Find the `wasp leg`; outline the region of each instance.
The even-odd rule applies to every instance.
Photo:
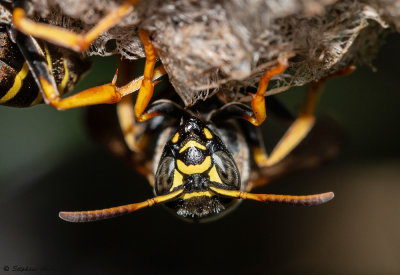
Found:
[[[134,115],[132,106],[133,106],[132,96],[128,96],[123,98],[120,102],[117,103],[117,113],[119,122],[124,138],[125,142],[130,150],[135,152],[142,151],[140,146],[138,146],[136,139],[137,131],[138,131],[135,119],[134,120]]]
[[[314,83],[312,83],[308,91],[304,107],[301,109],[297,118],[292,124],[284,135],[272,151],[269,157],[261,151],[255,151],[254,154],[256,162],[260,167],[268,167],[276,164],[284,158],[304,139],[315,124],[315,120],[314,111],[317,100],[324,83],[332,77],[335,76],[345,75],[354,71],[355,67],[351,65],[350,66]]]
[[[149,140],[144,136],[138,140],[138,138],[141,128],[137,121],[144,121],[157,115],[161,115],[162,109],[155,110],[157,109],[152,108],[153,112],[148,110],[145,114],[144,112],[148,105],[153,93],[154,83],[153,85],[152,78],[159,73],[154,68],[156,60],[156,55],[153,46],[149,40],[147,32],[143,31],[139,31],[139,35],[144,45],[146,56],[146,61],[143,78],[144,79],[141,83],[136,103],[133,112],[132,107],[132,100],[130,96],[118,103],[117,108],[119,120],[124,136],[126,143],[131,150],[137,152],[143,151],[147,144],[146,140]]]
[[[130,98],[122,101],[117,105],[117,109],[119,121],[121,126],[126,143],[131,150],[137,152],[141,152],[145,149],[150,136],[153,130],[147,128],[150,127],[146,124],[137,123],[133,115],[132,108],[132,102]],[[156,113],[161,116],[173,118],[185,116],[190,114],[181,107],[181,106],[170,100],[162,100],[158,100],[149,105],[148,110],[149,113]],[[158,127],[164,120],[160,120],[152,122],[151,127],[153,129],[157,129]]]
[[[267,155],[263,137],[261,131],[260,127],[255,127],[247,122],[242,120],[238,121],[244,135],[247,143],[252,153],[253,158],[257,164],[259,159],[263,159]],[[278,101],[272,96],[269,101],[269,106],[268,110],[273,116],[278,118],[281,124],[289,126],[295,119],[291,113]],[[251,180],[246,188],[247,192],[253,189],[264,185],[270,182],[274,178],[267,175],[260,176],[259,169],[252,169],[252,173],[256,174],[255,176],[251,176],[253,180]],[[236,103],[229,107],[231,112],[222,111],[226,116],[221,118],[226,119],[233,115],[232,111],[236,113],[236,116],[240,116],[244,114],[250,115],[252,111],[247,105],[241,104]]]
[[[44,98],[46,103],[60,110],[63,110],[78,107],[100,104],[120,102],[121,98],[138,90],[144,77],[140,77],[134,80],[122,87],[118,87],[115,85],[117,76],[116,74],[112,82],[107,84],[87,89],[76,94],[65,98],[61,98],[56,87],[43,76],[39,75],[39,81],[44,93]],[[161,66],[154,74],[155,80],[163,75],[164,70]]]
[[[35,22],[26,17],[26,15],[23,6],[24,1],[18,1],[17,7],[14,9],[12,22],[17,29],[24,33],[50,42],[60,46],[80,52],[85,50],[100,34],[109,29],[119,22],[123,18],[132,11],[134,5],[140,1],[138,0],[126,0],[123,4],[116,9],[112,11],[102,19],[91,29],[87,33],[81,34],[77,34],[63,28]]]
[[[146,108],[148,105],[153,94],[154,85],[152,82],[154,72],[154,68],[156,61],[156,55],[155,50],[151,42],[150,42],[148,33],[143,30],[139,30],[139,36],[143,44],[146,56],[146,61],[143,76],[143,80],[139,91],[134,109],[135,117],[137,121],[142,122],[147,120],[160,114],[156,112],[152,112],[148,110],[145,112]]]
[[[252,127],[247,123],[240,123],[241,127],[246,138],[246,140],[249,146],[256,164],[258,164],[257,158],[267,155],[262,135],[260,128],[256,127]],[[262,186],[266,184],[270,181],[270,177],[252,177],[256,178],[250,182],[246,188],[246,191],[249,191],[257,187]],[[253,168],[252,171],[253,173]]]
[[[267,167],[275,165],[288,155],[307,135],[313,126],[315,122],[314,110],[318,96],[324,83],[332,77],[351,73],[356,68],[353,66],[349,66],[311,85],[308,91],[304,107],[300,111],[298,116],[272,151],[269,157],[264,149],[264,145],[258,141],[259,139],[256,135],[249,141],[251,146],[255,162],[260,167]],[[243,104],[234,102],[225,105],[221,108],[210,115],[210,119],[214,121],[228,119],[234,117],[246,118],[255,116],[252,109]]]
[[[288,65],[287,59],[280,59],[275,67],[273,67],[265,72],[260,79],[260,80],[256,94],[250,94],[252,97],[251,105],[253,110],[253,114],[251,116],[245,115],[241,118],[245,119],[254,125],[257,126],[261,125],[266,118],[265,97],[265,93],[268,87],[269,82],[272,77],[279,74],[283,73],[287,69]]]
[[[154,186],[154,174],[151,166],[147,165],[147,162],[142,161],[140,156],[148,156],[149,152],[146,153],[148,143],[155,132],[159,130],[161,125],[168,123],[168,118],[176,119],[178,117],[187,116],[191,115],[179,105],[170,100],[157,100],[148,107],[149,112],[156,112],[161,115],[156,119],[142,123],[136,123],[136,121],[132,115],[132,102],[128,103],[128,101],[124,102],[124,105],[120,104],[117,105],[118,109],[118,116],[125,142],[130,150],[136,152],[135,157],[138,159],[134,165],[135,169],[147,178],[151,186]],[[132,117],[134,121],[130,121]]]
[[[242,118],[254,116],[253,110],[248,106],[242,103],[236,102],[231,102],[224,105],[218,109],[211,112],[207,118],[207,120],[218,121],[223,121],[234,118]],[[280,122],[288,126],[294,121],[295,117],[278,101],[273,97],[271,97],[269,103],[269,111],[274,115],[279,118]],[[240,123],[247,129],[253,131],[254,128],[253,125],[249,125],[248,123]]]
[[[146,146],[146,138],[141,138],[141,135],[145,132],[146,125],[137,123],[134,117],[133,107],[133,103],[132,94],[122,98],[120,102],[117,103],[116,108],[119,125],[122,132],[125,143],[128,146],[129,150],[138,153],[143,153]],[[131,80],[133,75],[135,66],[131,60],[123,59],[119,59],[118,64],[118,68],[122,69],[117,82],[125,84]]]
[[[56,108],[61,110],[84,106],[106,103],[114,103],[119,101],[122,97],[130,94],[138,90],[141,86],[143,77],[138,77],[122,87],[117,87],[115,84],[117,79],[116,75],[111,83],[106,84],[88,89],[71,96],[62,99],[50,68],[51,63],[47,63],[43,52],[38,45],[33,37],[17,31],[14,35],[16,43],[24,57],[28,65],[30,70],[36,81],[46,103]],[[153,75],[156,79],[165,74],[165,69],[161,66],[154,70]]]
[[[133,108],[133,103],[132,94],[122,98],[120,102],[117,103],[116,108],[119,123],[123,136],[125,143],[131,151],[138,153],[143,152],[145,145],[138,140],[139,135],[143,132],[144,125],[137,124],[134,117]],[[119,59],[118,66],[121,70],[121,74],[119,76],[119,82],[125,84],[132,78],[134,66],[130,60],[123,59]]]
[[[252,153],[253,158],[258,166],[259,161],[264,159],[267,155],[261,133],[260,128],[252,126],[253,125],[243,121],[239,121],[240,126],[248,144]],[[240,118],[253,116],[253,110],[248,106],[241,103],[234,102],[226,104],[217,110],[211,113],[210,114],[207,120],[210,120],[214,122],[222,121],[236,117]],[[252,176],[253,180],[246,186],[246,191],[250,191],[256,187],[261,186],[267,184],[271,179],[267,176],[260,177],[256,176]],[[254,172],[252,168],[252,173]]]
[[[149,135],[145,134],[147,126],[146,124],[138,123],[137,122],[134,116],[132,96],[127,96],[122,99],[117,105],[117,113],[119,122],[123,135],[125,142],[130,150],[134,152],[143,152],[147,146],[149,139]]]

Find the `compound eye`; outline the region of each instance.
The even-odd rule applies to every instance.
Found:
[[[166,158],[162,159],[158,167],[155,178],[155,188],[157,195],[165,194],[166,193],[171,189],[173,182],[174,161],[175,160],[171,157],[164,157]]]
[[[235,189],[239,189],[240,187],[240,181],[239,172],[234,161],[230,155],[222,151],[219,151],[214,154],[214,162],[219,176],[223,184],[229,185],[230,187],[234,187]]]

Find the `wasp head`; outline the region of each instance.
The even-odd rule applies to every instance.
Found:
[[[224,198],[214,193],[210,188],[212,186],[229,190],[240,190],[240,176],[234,160],[224,144],[218,136],[203,122],[195,117],[182,118],[182,122],[165,146],[158,167],[155,178],[155,191],[157,195],[164,195],[182,189],[184,191],[178,200],[168,203],[167,206],[174,209],[178,215],[189,218],[198,219],[213,216],[225,210],[228,205],[232,203],[232,198]]]

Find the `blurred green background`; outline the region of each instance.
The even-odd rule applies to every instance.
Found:
[[[150,197],[152,192],[146,181],[132,171],[130,167],[109,155],[88,136],[85,123],[85,108],[59,112],[48,106],[38,106],[27,109],[0,108],[0,274],[7,265],[48,269],[45,274],[75,273],[84,274],[148,274],[181,273],[202,274],[206,273],[297,274],[307,273],[328,274],[400,274],[400,132],[399,128],[400,110],[400,35],[390,35],[373,65],[378,69],[375,73],[369,67],[361,67],[349,76],[334,79],[329,82],[318,104],[317,113],[330,115],[341,124],[346,134],[346,142],[342,153],[337,159],[319,168],[305,171],[270,184],[257,192],[295,194],[334,191],[336,196],[332,202],[318,207],[291,207],[245,202],[232,214],[216,222],[207,224],[190,224],[182,222],[160,207],[143,210],[128,216],[101,222],[85,224],[68,224],[57,217],[58,210],[75,210],[94,209],[141,201]],[[116,58],[94,58],[95,64],[83,83],[78,84],[77,90],[111,81],[116,68]],[[296,88],[280,95],[280,99],[294,111],[300,106],[305,88]],[[41,274],[33,270],[31,274]]]

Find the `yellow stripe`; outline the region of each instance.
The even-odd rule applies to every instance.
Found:
[[[34,100],[30,105],[31,106],[33,106],[41,102],[42,102],[43,98],[41,93],[39,91],[38,94],[36,98]]]
[[[189,175],[198,173],[202,173],[206,171],[211,165],[211,158],[212,157],[208,156],[204,159],[203,163],[196,165],[185,165],[182,161],[178,159],[177,162],[177,166],[180,171],[185,174]]]
[[[181,153],[185,151],[187,149],[191,147],[195,147],[202,150],[206,150],[206,147],[196,141],[192,140],[191,140],[185,144],[180,150],[179,153]]]
[[[179,186],[182,185],[183,185],[183,177],[175,168],[174,170],[173,184],[172,186],[170,190],[170,191],[174,189],[174,188]]]
[[[205,196],[209,197],[213,196],[213,193],[209,191],[205,191],[203,192],[197,192],[187,193],[181,196],[180,198],[185,199],[189,199],[195,197]]]
[[[210,171],[209,174],[210,181],[213,182],[221,183],[222,185],[222,180],[220,178],[216,169],[215,164]]]
[[[63,94],[66,86],[68,82],[69,78],[69,70],[65,59],[63,59],[64,71],[64,76],[62,80],[62,81],[58,87],[60,95],[61,94]]]
[[[176,132],[176,133],[173,137],[171,141],[174,143],[177,143],[179,139],[179,135],[180,137],[179,132]]]
[[[47,44],[44,44],[44,48],[47,61],[50,72],[52,73],[52,63],[50,54],[48,49]]]
[[[204,128],[204,133],[207,139],[212,139],[213,137],[213,136],[210,131],[206,128]]]
[[[0,97],[0,104],[8,101],[14,97],[18,93],[22,86],[23,82],[23,81],[26,77],[29,71],[29,68],[26,62],[25,62],[22,68],[15,77],[13,85],[1,99]]]

